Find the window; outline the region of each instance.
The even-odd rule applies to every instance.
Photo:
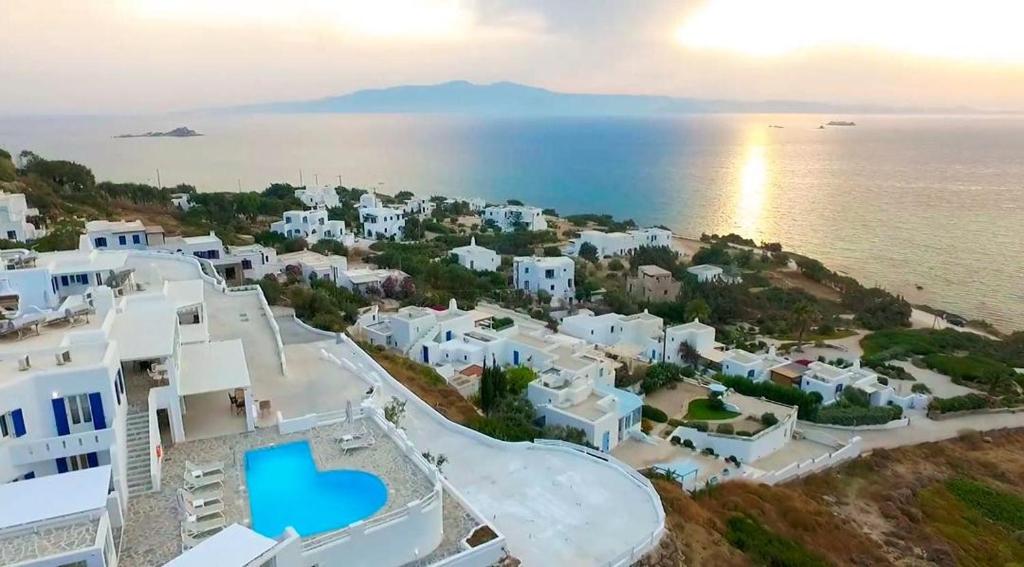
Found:
[[[81,454],[68,457],[68,466],[70,471],[84,470],[90,468],[88,456],[87,454]]]
[[[60,278],[61,286],[66,288],[69,284],[69,280],[68,276],[64,275],[63,274]]]
[[[17,240],[17,238],[16,231],[11,230],[7,230],[7,239],[10,240]]]
[[[127,244],[127,240],[125,235],[119,235],[118,237],[118,241],[119,245],[125,245]]]
[[[75,280],[78,284],[87,285],[89,284],[88,275],[89,274],[79,274],[75,275]]]
[[[243,270],[251,270],[253,267],[252,261],[249,259],[243,259],[241,263],[242,265]]]
[[[286,216],[285,219],[285,223],[287,224],[291,224],[292,222],[292,217]]]
[[[136,234],[132,236],[132,240],[134,244],[139,244],[141,243],[141,239],[140,235]]]
[[[21,409],[16,409],[6,413],[0,414],[0,439],[11,437],[20,437],[25,435],[25,427]]]
[[[88,394],[81,394],[66,397],[65,402],[67,406],[69,419],[72,425],[76,425],[92,422],[92,415]]]
[[[555,270],[553,269],[549,269],[545,270],[545,278],[549,279],[553,279],[555,276]]]

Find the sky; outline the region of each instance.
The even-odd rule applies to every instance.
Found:
[[[990,110],[1024,110],[1024,2],[1017,0],[419,0],[0,0],[0,115],[147,113],[332,96],[366,88],[463,80],[485,83],[511,81],[567,92],[670,95],[688,97],[747,100],[779,99],[921,107],[966,106]]]

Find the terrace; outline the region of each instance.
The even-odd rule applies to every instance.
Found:
[[[283,434],[275,427],[258,429],[254,432],[192,441],[176,445],[166,451],[162,465],[161,490],[133,497],[129,505],[121,557],[125,564],[144,566],[162,565],[180,553],[179,520],[180,514],[176,500],[177,490],[182,487],[186,460],[197,463],[219,461],[225,463],[224,498],[226,522],[252,526],[249,500],[243,475],[245,454],[248,450],[299,441],[309,441],[318,470],[354,469],[370,472],[378,476],[388,488],[387,503],[366,521],[403,509],[409,504],[427,496],[434,490],[432,479],[422,467],[411,459],[400,445],[371,419],[360,419],[369,426],[377,441],[373,447],[344,454],[334,440],[344,432],[344,423],[324,424],[304,432]],[[477,521],[452,498],[443,496],[445,538],[431,556],[435,560],[458,552],[458,542],[477,527]],[[313,536],[319,538],[335,532]]]

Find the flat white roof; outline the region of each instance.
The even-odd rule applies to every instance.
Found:
[[[124,267],[128,256],[127,252],[119,251],[104,251],[96,250],[90,251],[70,250],[45,253],[40,254],[37,260],[37,267],[46,267],[54,274],[82,273],[111,270],[117,270]]]
[[[702,273],[707,274],[713,274],[722,273],[723,269],[717,266],[706,264],[699,265],[693,266],[687,268],[687,271],[694,274]]]
[[[151,360],[168,357],[173,353],[175,330],[177,323],[177,311],[171,302],[163,296],[146,296],[131,296],[123,300],[124,311],[117,313],[110,335],[117,341],[121,361]]]
[[[179,388],[180,395],[190,395],[251,387],[251,381],[245,357],[243,345],[239,338],[225,341],[187,344],[181,347],[182,365]]]
[[[14,483],[0,484],[0,530],[30,524],[103,508],[105,507],[111,476],[111,466],[105,465],[98,467],[56,475],[51,475]]]
[[[166,281],[164,285],[164,293],[172,302],[176,309],[204,303],[205,294],[204,283],[200,278],[195,280],[175,281]]]
[[[87,222],[85,226],[87,232],[103,231],[120,232],[144,231],[146,227],[141,220],[126,221],[124,220],[115,221],[103,220],[93,220]]]
[[[220,565],[229,567],[246,565],[271,549],[277,542],[238,524],[232,524],[220,532],[205,540],[195,547],[167,563],[165,567],[207,567],[213,565]]]

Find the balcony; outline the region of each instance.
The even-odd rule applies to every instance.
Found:
[[[114,440],[114,430],[110,428],[100,430],[90,431],[63,436],[38,439],[19,440],[10,444],[8,451],[13,465],[24,465],[50,459],[54,459],[87,453],[108,450]]]

